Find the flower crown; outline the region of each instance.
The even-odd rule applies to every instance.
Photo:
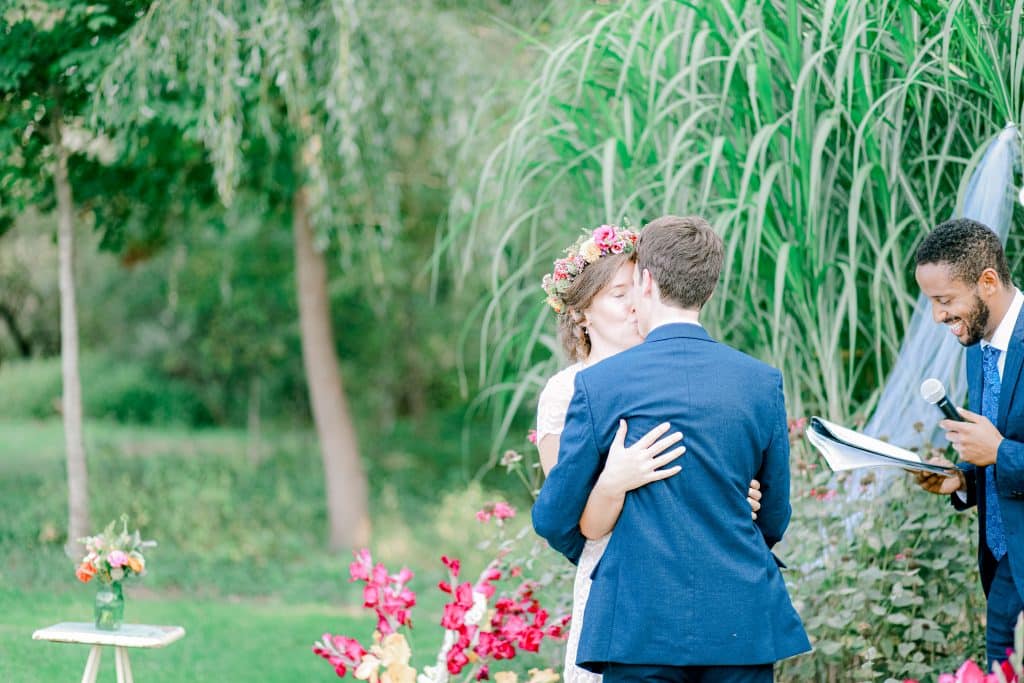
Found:
[[[573,245],[566,250],[566,257],[555,260],[553,271],[543,277],[542,286],[547,296],[546,302],[557,313],[561,313],[567,308],[563,296],[578,275],[590,264],[607,255],[628,254],[635,252],[638,234],[630,229],[611,225],[603,225],[590,232],[586,231]]]

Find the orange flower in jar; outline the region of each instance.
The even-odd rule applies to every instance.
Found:
[[[96,575],[97,571],[93,564],[89,562],[82,562],[76,570],[76,576],[82,583],[87,583]]]

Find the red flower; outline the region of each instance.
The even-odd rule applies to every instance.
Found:
[[[449,569],[454,576],[458,577],[460,570],[460,561],[456,558],[449,558],[446,556],[442,556],[441,560],[444,565]]]
[[[449,603],[444,606],[441,624],[445,629],[456,631],[461,629],[464,625],[464,621],[467,608],[455,603]]]
[[[375,607],[379,601],[379,593],[377,588],[373,586],[368,585],[364,587],[363,594],[363,606],[367,608]]]
[[[524,650],[530,652],[538,652],[540,645],[545,633],[540,629],[531,627],[526,630],[520,638],[518,644]]]
[[[455,675],[459,674],[469,661],[468,656],[465,654],[464,649],[456,646],[448,653],[447,662],[447,668],[450,674]]]
[[[516,512],[515,509],[505,502],[495,502],[493,508],[493,512],[495,517],[500,520],[509,519],[515,516]]]
[[[350,574],[350,581],[364,580],[368,580],[372,566],[372,560],[368,549],[365,548],[353,553],[356,559],[351,563],[349,568]]]

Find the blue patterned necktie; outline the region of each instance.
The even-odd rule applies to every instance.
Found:
[[[986,526],[986,540],[990,550],[997,561],[1006,554],[1006,543],[994,477],[995,465],[983,467],[985,476]],[[994,424],[997,424],[1001,386],[998,364],[1001,350],[987,344],[983,349],[983,370],[984,382],[982,394],[982,414]]]

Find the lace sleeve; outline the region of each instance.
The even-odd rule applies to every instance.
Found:
[[[537,438],[539,442],[546,435],[560,435],[563,431],[567,410],[573,396],[575,375],[578,371],[578,366],[571,366],[551,377],[539,397],[537,413]]]

